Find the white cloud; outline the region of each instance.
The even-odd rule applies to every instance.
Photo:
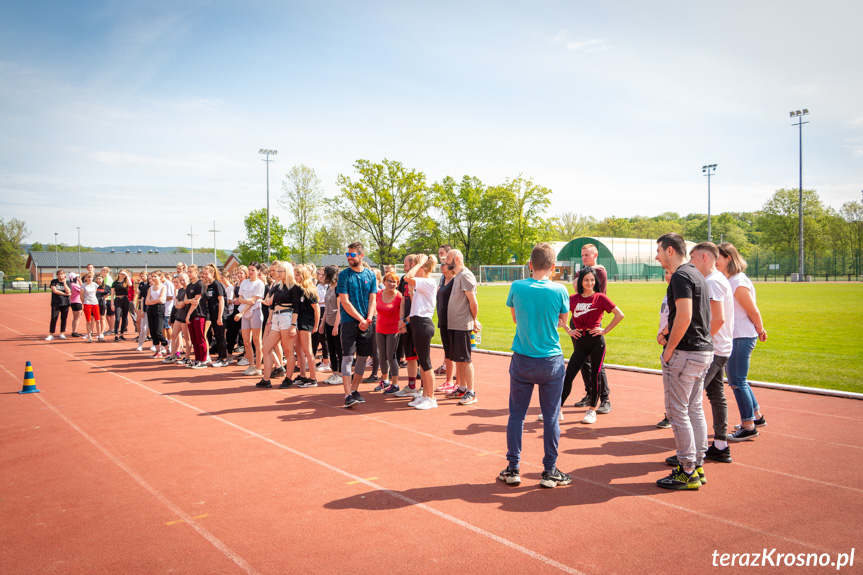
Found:
[[[580,50],[584,48],[591,48],[587,51],[595,51],[597,46],[598,45],[603,44],[606,40],[598,39],[590,39],[585,41],[575,42],[567,42],[565,47],[569,50]]]

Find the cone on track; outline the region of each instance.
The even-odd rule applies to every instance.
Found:
[[[17,392],[20,394],[35,393],[41,392],[36,387],[35,382],[35,378],[31,362],[27,360],[26,365],[22,391]]]

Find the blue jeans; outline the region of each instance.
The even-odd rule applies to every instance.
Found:
[[[752,338],[734,338],[731,354],[726,365],[726,369],[729,385],[732,389],[738,406],[742,422],[750,422],[755,420],[755,410],[761,410],[747,381],[751,355],[757,342],[757,337]]]
[[[544,453],[543,464],[546,471],[553,471],[556,465],[560,432],[559,425],[559,415],[565,370],[563,355],[544,358],[534,358],[513,352],[509,371],[510,375],[509,419],[507,425],[507,459],[510,467],[515,469],[519,467],[522,444],[523,427],[526,413],[530,403],[534,386],[538,386],[540,405],[544,421]]]

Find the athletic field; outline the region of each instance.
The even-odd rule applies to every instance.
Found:
[[[757,300],[768,334],[768,341],[757,345],[752,357],[750,376],[753,380],[858,392],[863,391],[863,283],[812,283],[806,284],[756,283]],[[659,369],[660,346],[655,342],[660,306],[667,285],[663,283],[612,283],[608,287],[608,295],[621,309],[627,317],[607,337],[607,363]],[[505,305],[509,285],[478,286],[480,320],[483,326],[481,348],[510,352],[514,329],[509,309]],[[564,352],[568,356],[573,351],[569,339],[561,329]],[[610,321],[610,316],[605,317],[603,325]],[[573,292],[572,284],[568,283],[569,292]]]
[[[45,328],[33,318],[49,318],[49,294],[0,298],[0,534],[3,542],[0,571],[5,574],[331,574],[649,574],[675,571],[741,573],[766,563],[768,573],[860,573],[861,558],[856,550],[863,527],[863,490],[856,479],[863,473],[863,438],[854,431],[863,420],[862,401],[756,388],[768,424],[756,440],[732,445],[733,464],[707,463],[707,484],[697,491],[673,492],[656,488],[655,481],[669,474],[664,459],[674,451],[671,431],[655,428],[663,410],[661,378],[651,375],[609,370],[614,410],[591,425],[578,424],[584,410],[564,407],[558,467],[574,476],[572,485],[549,490],[539,487],[543,435],[535,399],[525,424],[520,487],[507,486],[495,479],[505,464],[508,382],[506,357],[476,354],[478,404],[463,407],[441,398],[439,408],[422,412],[406,407],[407,400],[370,393],[371,385],[362,386],[368,403],[345,410],[341,386],[261,391],[235,367],[200,371],[163,365],[134,350],[135,342],[89,344],[76,340],[44,342]],[[26,361],[32,362],[39,394],[19,395]],[[432,350],[435,366],[441,361],[440,350]]]

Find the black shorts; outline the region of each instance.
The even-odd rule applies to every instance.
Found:
[[[440,336],[442,343],[444,354],[445,360],[451,360],[451,340],[449,334],[449,330],[444,326],[438,326]]]
[[[172,307],[169,318],[169,323],[172,324],[176,321],[177,313],[177,309]]]
[[[374,329],[370,326],[365,331],[361,331],[358,326],[358,322],[342,322],[339,327],[339,334],[342,347],[343,357],[347,358],[352,357],[355,353],[361,357],[370,357],[373,352],[373,345]]]
[[[406,333],[401,334],[400,342],[404,353],[405,359],[410,360],[415,360],[417,357],[414,347],[411,327],[408,323],[406,326]]]
[[[451,352],[449,359],[455,362],[464,363],[471,363],[471,350],[470,331],[454,330],[448,330]]]
[[[71,303],[70,306],[72,311],[82,311],[83,309],[83,304],[79,303]]]
[[[100,315],[103,317],[107,315],[106,312],[106,303],[104,300],[100,300],[99,303]]]
[[[114,309],[111,301],[104,301],[106,307],[106,311],[105,315],[114,315]]]
[[[314,317],[305,317],[302,315],[297,315],[297,330],[300,331],[314,332],[316,328],[314,324]]]

